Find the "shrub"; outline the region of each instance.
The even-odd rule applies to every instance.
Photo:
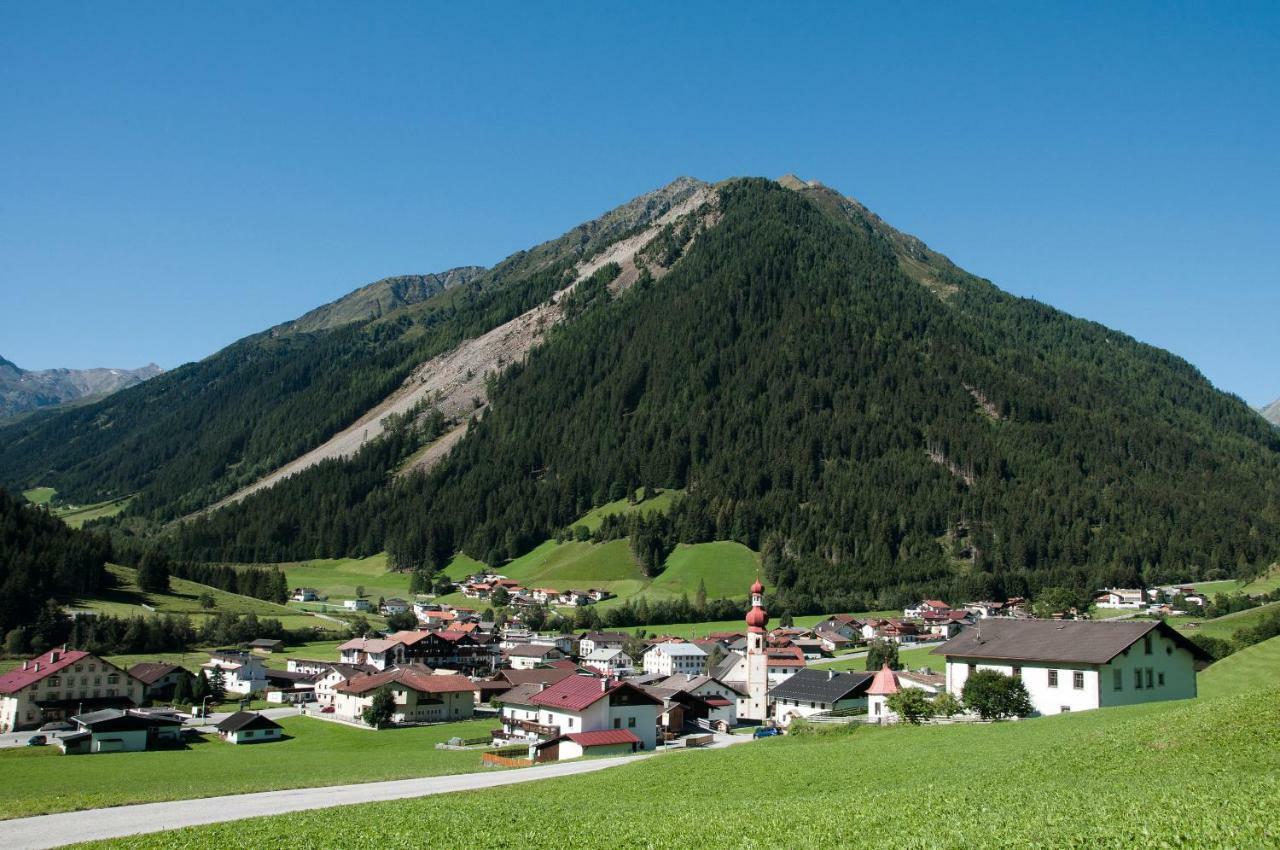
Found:
[[[1016,716],[1020,717],[1029,715],[1033,710],[1026,688],[1020,678],[1009,677],[993,670],[979,670],[969,676],[963,688],[962,697],[965,706],[987,720],[997,720],[1007,717]]]
[[[906,687],[889,696],[887,700],[888,707],[903,720],[914,725],[918,725],[931,714],[931,706],[930,702],[922,690],[912,687]]]

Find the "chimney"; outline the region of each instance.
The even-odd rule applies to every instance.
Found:
[[[33,672],[37,672],[38,673],[40,669],[40,664],[38,661],[34,663],[34,667]]]
[[[26,671],[29,669],[29,663],[26,659],[23,662],[23,670]]]
[[[54,650],[50,652],[50,663],[54,663],[58,661],[59,657],[59,650]]]
[[[836,670],[828,670],[828,681],[833,680],[836,675]]]
[[[609,688],[609,680],[607,676],[601,679],[601,689],[602,693],[607,692]]]

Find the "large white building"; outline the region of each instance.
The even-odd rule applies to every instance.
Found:
[[[249,652],[237,651],[215,651],[210,654],[210,660],[201,666],[207,675],[211,676],[217,672],[222,672],[224,689],[230,693],[245,694],[265,690],[268,684],[265,663],[261,658]]]
[[[1196,697],[1196,669],[1212,660],[1204,651],[1162,621],[1101,621],[988,619],[966,629],[932,652],[946,657],[946,690],[959,697],[970,673],[990,669],[1023,680],[1036,713],[1046,715],[1120,705]]]
[[[522,708],[536,708],[537,718],[525,726],[533,727],[544,740],[580,733],[607,730],[626,730],[636,737],[640,749],[653,750],[657,740],[657,718],[663,703],[631,684],[593,676],[573,675],[524,698]],[[518,719],[529,720],[527,713]]]
[[[144,685],[121,668],[86,652],[64,648],[52,650],[27,661],[0,677],[0,733],[35,728],[48,721],[61,721],[74,714],[97,708],[121,708],[141,703],[144,697]]]
[[[680,674],[693,675],[703,675],[706,671],[707,653],[695,644],[687,643],[668,642],[654,645],[643,655],[643,668],[645,673],[669,676]]]

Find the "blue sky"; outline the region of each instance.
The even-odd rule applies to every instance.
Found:
[[[684,173],[707,179],[792,172],[830,184],[999,286],[1115,327],[1190,359],[1217,385],[1259,405],[1280,394],[1280,4],[704,4],[456,4],[479,10],[439,10],[432,4],[5,3],[0,17],[0,354],[25,367],[179,365],[386,275],[494,262]]]

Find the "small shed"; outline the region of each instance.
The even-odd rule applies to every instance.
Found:
[[[216,728],[221,739],[232,744],[267,742],[281,739],[283,729],[278,723],[256,712],[239,711],[231,715],[218,724]]]

